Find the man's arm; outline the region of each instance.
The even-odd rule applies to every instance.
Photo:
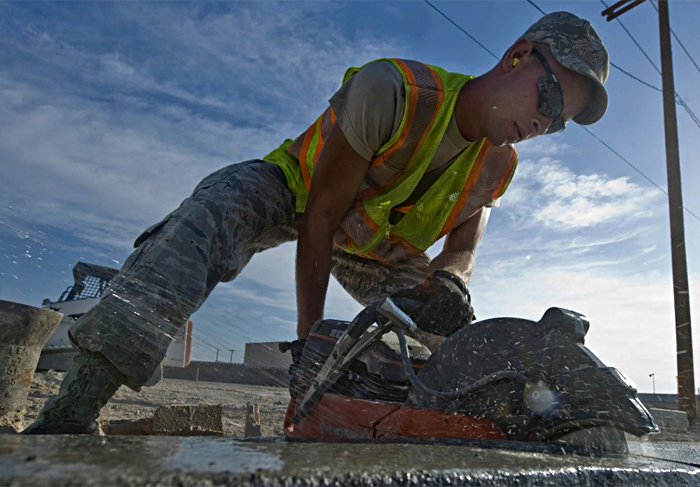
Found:
[[[476,250],[485,230],[490,214],[491,208],[485,207],[447,234],[442,252],[431,261],[428,272],[430,274],[440,269],[448,271],[458,276],[468,285],[471,279],[474,267]]]
[[[351,147],[338,123],[331,130],[325,142],[314,171],[305,212],[301,222],[297,246],[296,277],[296,289],[298,313],[297,336],[301,339],[306,338],[314,322],[323,317],[324,303],[330,275],[333,235],[338,224],[353,203],[370,162],[359,156]]]

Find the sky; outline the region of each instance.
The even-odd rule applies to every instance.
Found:
[[[340,84],[344,70],[384,56],[414,59],[475,76],[488,71],[497,61],[423,1],[383,2],[205,2],[179,2],[0,2],[0,299],[40,306],[44,297],[55,301],[72,282],[71,268],[80,260],[119,268],[139,233],[175,208],[204,176],[229,164],[262,157],[286,138],[294,138],[316,119]],[[643,391],[652,391],[652,372],[657,392],[676,392],[676,364],[667,196],[578,126],[572,124],[562,133],[518,144],[521,163],[500,207],[495,208],[477,254],[476,270],[470,288],[477,318],[514,316],[536,320],[552,305],[584,313],[592,324],[585,344],[608,365],[617,367]],[[194,316],[194,359],[214,360],[219,347],[221,360],[242,361],[245,342],[286,340],[295,338],[294,243],[258,254],[234,283],[221,284]],[[666,187],[662,94],[613,69],[606,85],[610,100],[606,116],[590,130],[661,187]],[[528,1],[436,1],[435,5],[499,57],[540,14]],[[566,10],[590,20],[606,44],[614,63],[653,86],[661,86],[661,77],[617,22],[607,23],[599,13],[606,7],[593,0],[571,2],[536,0],[544,11]],[[699,128],[679,106],[678,117],[684,206],[700,216]],[[700,220],[684,214],[696,361],[696,386],[700,388],[700,249]],[[647,1],[620,19],[659,67],[658,19]],[[697,62],[700,58],[700,33],[692,21],[700,16],[700,1],[678,1],[670,4],[671,27]],[[696,113],[700,113],[700,73],[674,40],[675,89]],[[332,278],[326,305],[326,317],[349,320],[361,309]],[[428,251],[434,257],[440,250],[439,243]]]

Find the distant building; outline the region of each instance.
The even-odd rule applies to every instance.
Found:
[[[278,348],[279,342],[260,342],[258,343],[246,343],[245,348],[244,360],[243,364],[248,367],[253,368],[288,368],[292,362],[291,353],[281,353]]]

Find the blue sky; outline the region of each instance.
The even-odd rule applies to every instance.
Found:
[[[79,260],[117,266],[125,260],[136,235],[177,206],[203,176],[230,163],[261,157],[284,139],[297,136],[325,107],[347,68],[384,56],[412,58],[476,76],[488,70],[496,61],[423,2],[314,2],[163,3],[121,2],[0,3],[0,298],[38,306],[45,297],[55,300],[72,281],[71,268]],[[567,307],[586,314],[592,322],[587,345],[607,363],[618,367],[644,390],[651,390],[650,373],[655,373],[657,391],[675,391],[675,352],[667,200],[661,193],[576,125],[563,133],[520,144],[521,165],[500,207],[495,209],[478,253],[472,295],[478,317],[515,316],[538,319],[549,306]],[[295,333],[293,243],[257,256],[235,283],[221,284],[195,317],[195,358],[213,360],[217,346],[225,360],[234,347],[234,360],[241,361],[244,342],[292,339]],[[661,94],[613,70],[607,85],[611,103],[605,118],[591,129],[663,188],[666,181]],[[435,2],[437,6],[498,56],[541,14],[525,1]],[[613,62],[651,84],[661,86],[661,78],[616,22],[604,22],[601,2],[538,1],[544,11],[567,10],[592,21],[610,51]],[[700,215],[698,145],[700,130],[681,109],[678,115],[685,206]],[[686,214],[686,234],[696,359],[699,364],[700,222]],[[648,1],[621,18],[654,61],[659,60],[658,21]],[[692,21],[700,16],[700,1],[676,1],[671,4],[671,25],[690,52],[700,61],[700,34]],[[674,45],[676,88],[696,113],[700,113],[700,74],[678,46]],[[360,308],[332,281],[325,315],[349,320]]]

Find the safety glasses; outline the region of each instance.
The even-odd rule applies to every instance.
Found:
[[[563,92],[560,83],[542,54],[533,48],[533,52],[545,68],[547,75],[546,77],[541,77],[537,80],[538,96],[538,111],[544,116],[553,120],[545,133],[549,134],[555,133],[564,130],[567,122],[563,120],[561,116],[563,109]]]

